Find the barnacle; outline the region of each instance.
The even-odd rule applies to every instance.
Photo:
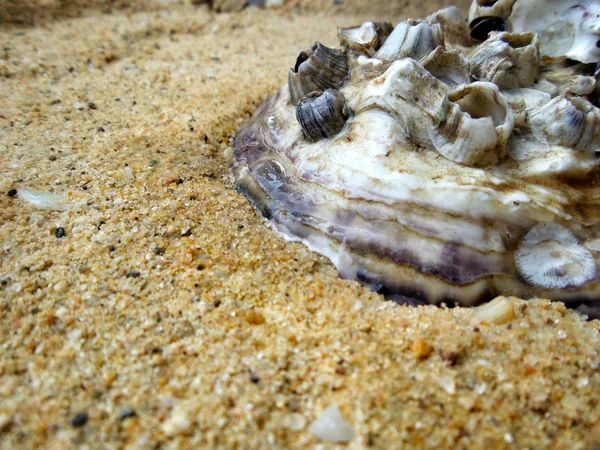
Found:
[[[600,121],[598,73],[592,63],[600,61],[597,47],[588,45],[600,28],[598,15],[580,14],[582,10],[596,11],[597,4],[557,0],[474,0],[467,25],[457,8],[443,9],[423,20],[406,20],[392,30],[390,24],[368,22],[361,26],[337,30],[341,48],[329,50],[318,43],[303,53],[290,73],[290,82],[269,98],[235,136],[232,166],[238,187],[285,237],[300,241],[331,259],[343,277],[357,279],[398,300],[439,304],[443,302],[471,305],[490,300],[498,294],[548,298],[595,307],[600,300],[600,278],[597,267],[600,256]],[[556,12],[575,7],[557,20]]]

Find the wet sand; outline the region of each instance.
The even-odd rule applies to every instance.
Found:
[[[138,2],[127,8],[73,6],[66,12],[52,2],[28,2],[18,21],[3,16],[0,26],[0,244],[0,448],[320,448],[321,442],[307,428],[330,405],[337,405],[355,433],[347,448],[597,448],[600,444],[600,320],[587,322],[559,302],[511,300],[515,317],[500,324],[481,322],[470,308],[399,307],[353,281],[341,280],[330,261],[276,235],[234,186],[227,160],[235,130],[268,95],[284,83],[298,51],[316,41],[336,45],[335,28],[381,17],[395,22],[407,16],[422,17],[441,5],[354,0],[337,5],[323,1],[295,1],[281,8],[215,15],[206,5]],[[42,209],[22,199],[22,189],[58,194],[52,206],[66,211]]]

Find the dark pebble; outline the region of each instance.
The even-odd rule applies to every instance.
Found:
[[[99,132],[105,132],[105,129],[102,127],[98,127],[97,130]]]
[[[140,271],[134,270],[127,272],[127,277],[134,278],[136,278],[140,276]]]
[[[118,413],[118,418],[121,422],[122,421],[127,418],[136,416],[137,415],[136,410],[130,407],[124,407],[126,408],[121,408]]]
[[[152,248],[154,249],[153,250],[154,254],[159,255],[164,255],[165,251],[164,247],[156,246]]]
[[[456,352],[447,352],[442,351],[440,354],[441,359],[445,361],[451,366],[455,366],[459,360],[460,356],[460,354]]]
[[[7,195],[10,197],[15,197],[17,194],[17,189],[10,189],[9,191],[8,189]]]
[[[66,234],[65,229],[62,227],[57,227],[55,231],[55,235],[57,238],[61,238],[65,236]]]
[[[58,158],[56,156],[52,155],[50,157],[49,155],[49,159],[50,161],[54,161]]]
[[[97,109],[97,107],[95,103],[91,101],[89,102],[88,103],[88,107],[93,110]]]
[[[88,414],[85,412],[82,412],[78,413],[73,417],[71,421],[71,425],[74,427],[80,427],[84,426],[87,422],[89,418]]]

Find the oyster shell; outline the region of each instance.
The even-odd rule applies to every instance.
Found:
[[[600,299],[600,182],[600,127],[595,66],[567,63],[565,58],[543,59],[538,49],[548,47],[547,36],[526,30],[486,33],[482,43],[473,42],[457,8],[447,8],[423,20],[400,22],[390,34],[385,26],[371,23],[338,31],[343,50],[328,52],[334,59],[344,55],[348,73],[337,72],[327,84],[301,100],[291,83],[272,95],[235,135],[232,168],[239,188],[285,237],[302,242],[331,259],[343,277],[357,279],[394,298],[412,302],[478,304],[500,294],[563,300],[569,304],[597,306]],[[475,0],[471,20],[493,16],[513,25],[521,22],[515,11],[523,0],[494,2]],[[324,58],[318,64],[331,66]]]

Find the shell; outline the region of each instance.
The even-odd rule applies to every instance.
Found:
[[[475,20],[482,17],[497,17],[505,21],[509,18],[516,0],[476,0],[472,2],[469,12],[468,21],[470,24]]]
[[[469,61],[465,58],[461,52],[454,50],[450,50],[440,46],[420,61],[421,65],[436,78],[451,86],[468,83],[471,81],[470,68]]]
[[[338,28],[337,35],[341,45],[364,55],[373,56],[387,38],[394,28],[389,22],[366,22],[360,26],[345,28]]]
[[[506,100],[500,93],[497,87],[491,83],[477,82],[469,85],[464,85],[448,93],[436,116],[438,122],[436,127],[431,129],[431,136],[434,147],[447,158],[458,163],[475,167],[498,165],[506,155],[508,147],[508,141],[514,126],[513,113]]]
[[[359,280],[394,300],[419,303],[476,305],[500,294],[561,300],[574,307],[584,304],[595,310],[600,303],[600,276],[596,266],[600,258],[600,141],[597,77],[594,65],[574,64],[563,58],[544,58],[537,54],[544,37],[521,30],[517,33],[486,33],[482,43],[473,42],[458,11],[442,10],[421,21],[411,20],[398,24],[377,50],[374,23],[340,32],[343,49],[334,54],[346,57],[347,73],[334,71],[326,89],[320,98],[316,93],[299,102],[297,87],[284,86],[269,98],[235,136],[232,167],[238,187],[287,239],[299,241],[329,258],[343,277]],[[496,12],[479,0],[475,20],[491,14],[503,21],[515,14],[511,1],[495,2]],[[559,230],[549,245],[536,237],[539,230]],[[301,56],[298,69],[315,54]],[[546,258],[538,267],[530,262],[537,257]]]
[[[600,151],[600,141],[597,136],[600,129],[598,125],[600,117],[600,111],[588,101],[579,97],[559,96],[529,112],[529,122],[533,135],[542,143],[576,148],[583,151]]]
[[[593,94],[596,89],[596,79],[592,76],[577,76],[568,86],[567,88],[569,92],[578,96],[585,96]]]
[[[504,89],[514,89],[533,85],[539,73],[539,42],[535,33],[495,33],[475,50],[469,59],[471,66],[471,73],[476,80],[489,81]]]
[[[485,41],[491,32],[500,32],[505,30],[505,20],[499,17],[493,16],[483,16],[475,19],[469,23],[470,34],[471,38],[477,41]]]
[[[522,32],[529,31],[538,33],[541,44],[541,54],[552,57],[564,57],[586,63],[592,63],[600,61],[600,10],[600,5],[597,1],[561,0],[519,0],[514,6],[509,21],[509,30],[516,32]]]
[[[457,7],[452,6],[438,11],[427,17],[426,22],[433,25],[438,24],[441,28],[444,41],[449,44],[467,46],[471,45],[471,40],[469,34],[469,30],[463,16]]]
[[[303,130],[306,137],[312,140],[316,140],[333,136],[340,132],[343,128],[349,115],[344,96],[337,90],[329,89],[323,92],[316,91],[302,98],[298,103],[296,109],[296,118]]]
[[[592,253],[586,247],[581,244],[569,229],[559,224],[552,223],[548,224],[542,223],[532,228],[524,237],[515,253],[515,263],[520,275],[531,285],[543,288],[559,289],[570,287],[578,287],[593,279],[596,275],[597,269]]]
[[[426,22],[410,22],[402,22],[395,27],[382,46],[375,54],[375,58],[383,60],[392,61],[402,58],[412,58],[417,60],[427,55],[438,46],[443,43],[443,36],[440,24],[430,24]]]
[[[341,87],[348,73],[348,67],[347,58],[343,51],[332,49],[325,46],[317,41],[311,48],[299,54],[294,68],[289,70],[288,77],[288,83],[292,104],[296,104],[300,98],[314,91],[323,91],[330,88],[337,88]]]

